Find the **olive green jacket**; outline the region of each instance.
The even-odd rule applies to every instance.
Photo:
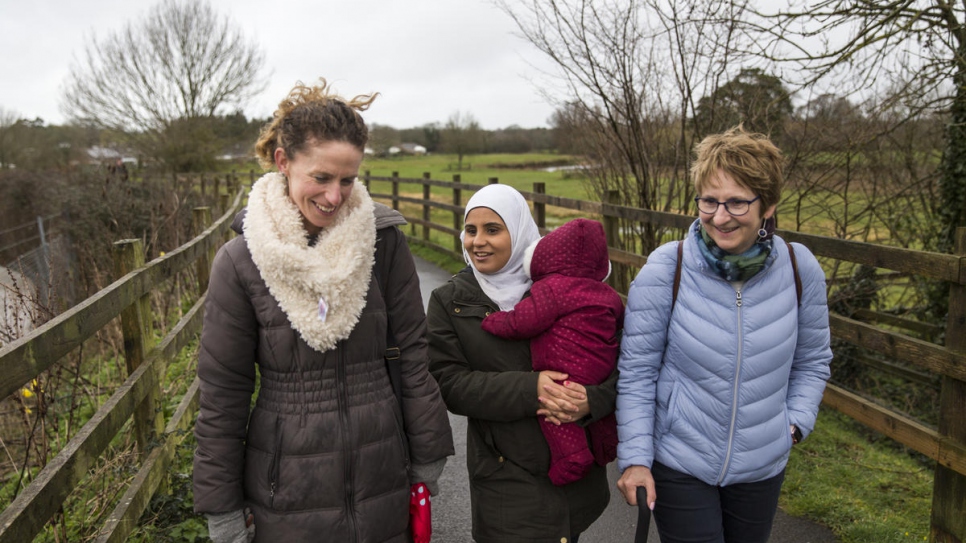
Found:
[[[483,292],[470,269],[466,268],[433,292],[427,311],[430,370],[439,384],[444,401],[451,412],[468,417],[467,434],[467,467],[470,481],[474,540],[478,543],[501,542],[537,542],[558,543],[584,531],[606,508],[610,495],[605,468],[596,465],[584,479],[561,487],[553,486],[547,475],[550,464],[550,451],[538,424],[537,373],[532,371],[528,341],[508,341],[489,334],[481,329],[481,319],[498,308]],[[587,387],[591,413],[583,423],[589,423],[614,411],[617,372],[601,385]]]

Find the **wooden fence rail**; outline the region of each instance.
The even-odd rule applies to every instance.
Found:
[[[931,533],[932,541],[961,543],[966,540],[966,228],[960,228],[955,254],[942,254],[890,247],[784,230],[777,231],[785,240],[803,243],[817,256],[950,282],[950,292],[945,345],[938,345],[876,326],[880,324],[936,334],[935,327],[882,316],[861,321],[834,314],[830,316],[831,331],[834,338],[883,354],[892,359],[914,365],[939,377],[942,381],[938,429],[933,429],[905,415],[831,384],[827,386],[823,403],[936,461]],[[396,210],[401,202],[421,207],[421,216],[406,216],[414,226],[409,241],[427,246],[461,260],[460,232],[462,227],[464,191],[476,191],[484,186],[462,183],[456,174],[452,182],[430,180],[428,172],[422,178],[374,177],[367,171],[362,179],[369,188],[373,182],[391,182],[391,193],[373,193],[373,198],[389,200]],[[614,194],[607,194],[603,202],[592,202],[546,195],[544,183],[535,183],[532,191],[520,191],[532,203],[534,217],[541,231],[546,231],[546,206],[553,206],[600,218],[607,231],[610,257],[616,263],[639,268],[646,262],[646,256],[621,250],[619,221],[628,221],[671,229],[685,230],[695,217],[619,205]],[[452,204],[431,199],[431,186],[452,190]],[[432,210],[452,213],[452,227],[432,222]],[[431,230],[453,237],[452,246],[432,241]],[[411,191],[400,192],[400,185],[415,185]],[[421,236],[415,236],[415,224],[422,227]],[[422,198],[408,195],[422,192]]]
[[[140,240],[123,240],[115,244],[115,273],[122,276],[108,287],[15,342],[0,349],[0,397],[7,397],[35,378],[119,316],[122,321],[128,377],[106,402],[67,444],[0,515],[0,543],[20,543],[32,540],[61,508],[68,495],[86,476],[88,470],[133,416],[141,468],[104,526],[100,527],[97,541],[122,541],[127,538],[157,489],[164,484],[166,469],[184,432],[193,422],[197,407],[198,382],[196,377],[169,421],[164,425],[159,399],[164,372],[169,362],[196,338],[201,328],[204,294],[207,289],[207,274],[214,251],[226,238],[234,215],[241,208],[243,192],[236,190],[230,207],[227,197],[220,200],[224,214],[210,227],[210,213],[207,208],[196,210],[194,227],[197,236],[188,243],[144,265]],[[160,344],[152,348],[149,342],[151,335],[148,296],[163,283],[195,264],[203,273],[198,274],[198,301],[163,339]]]

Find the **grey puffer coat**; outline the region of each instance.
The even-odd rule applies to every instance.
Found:
[[[257,542],[303,541],[408,542],[409,478],[406,471],[410,464],[429,464],[453,454],[451,429],[436,383],[428,373],[424,313],[414,264],[403,234],[394,226],[405,223],[400,215],[384,206],[376,205],[377,256],[363,312],[349,336],[324,353],[311,349],[293,328],[261,277],[243,236],[235,238],[221,247],[213,263],[199,357],[201,392],[194,471],[194,504],[198,513],[220,513],[251,507],[254,514]],[[405,422],[391,387],[384,364],[387,309],[401,352]],[[260,379],[258,397],[253,409],[250,402],[256,387],[256,365]],[[241,234],[243,211],[232,227]],[[387,284],[385,295],[380,292],[379,281]]]
[[[477,543],[566,542],[589,527],[607,507],[610,494],[605,468],[595,464],[584,478],[564,486],[554,486],[547,475],[550,464],[549,448],[538,423],[537,373],[533,372],[528,341],[505,340],[481,330],[481,322],[485,316],[498,310],[497,305],[484,294],[470,269],[466,268],[432,293],[428,308],[430,367],[449,410],[468,417],[467,434],[467,465],[471,490],[473,537]],[[617,372],[599,386],[586,386],[591,412],[584,424],[598,420],[615,410]]]

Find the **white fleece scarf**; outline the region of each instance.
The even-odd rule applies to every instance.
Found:
[[[529,289],[532,283],[524,268],[524,255],[528,247],[540,238],[539,231],[531,215],[527,202],[517,190],[507,185],[488,185],[474,194],[466,204],[464,220],[471,210],[478,207],[490,208],[502,218],[511,237],[511,256],[503,268],[493,274],[485,274],[477,271],[464,247],[463,251],[464,259],[472,267],[474,274],[484,293],[504,311],[512,309]],[[465,230],[460,237],[464,238]]]
[[[333,224],[323,229],[314,245],[310,246],[301,213],[289,197],[284,175],[272,172],[265,175],[253,185],[249,198],[243,230],[252,258],[270,292],[290,321],[291,325],[312,348],[320,352],[332,349],[338,341],[347,338],[357,323],[365,305],[374,259],[376,230],[373,203],[364,185],[356,181],[350,196],[342,205]]]

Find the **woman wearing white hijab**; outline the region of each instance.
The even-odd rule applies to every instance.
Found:
[[[528,291],[531,283],[524,270],[524,252],[540,236],[523,196],[513,188],[503,185],[490,185],[477,192],[467,203],[461,240],[468,267],[433,292],[428,308],[430,368],[450,412],[468,417],[467,436],[467,466],[470,479],[473,537],[477,543],[500,542],[574,542],[607,507],[609,492],[605,468],[597,465],[582,479],[565,486],[554,486],[547,475],[551,455],[536,418],[543,415],[558,421],[588,424],[614,411],[616,392],[616,374],[599,386],[585,386],[569,382],[566,374],[551,371],[533,372],[528,341],[508,341],[482,331],[481,320],[493,311],[512,309]]]

